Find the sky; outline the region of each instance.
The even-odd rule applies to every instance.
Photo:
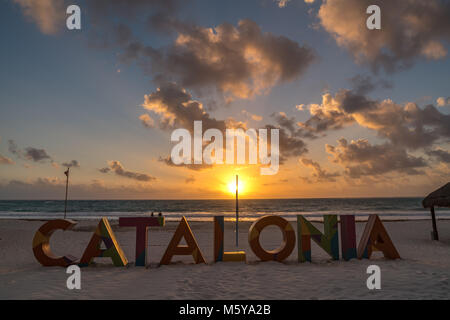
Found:
[[[242,198],[281,198],[384,197],[424,196],[450,180],[450,0],[379,1],[351,0],[248,0],[244,1],[160,0],[73,1],[59,0],[2,0],[0,4],[0,40],[0,199],[64,199],[65,171],[70,166],[70,199],[219,199],[233,198],[230,186],[238,173],[241,183],[240,190]],[[171,132],[184,127],[192,132],[194,120],[202,120],[204,129],[251,128],[277,128],[280,133],[280,167],[276,175],[260,175],[261,165],[176,165],[171,162]],[[68,30],[66,8],[73,3],[81,8],[81,30]],[[374,4],[381,8],[381,30],[368,30],[366,7]]]

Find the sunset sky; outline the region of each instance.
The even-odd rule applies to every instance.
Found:
[[[0,71],[0,199],[64,199],[65,166],[71,165],[70,199],[183,199],[232,198],[229,185],[238,173],[243,185],[242,197],[253,198],[423,196],[450,180],[450,1],[430,0],[391,1],[368,0],[235,0],[164,0],[143,1],[10,0],[0,2]],[[169,134],[176,128],[191,129],[194,120],[202,120],[205,128],[279,128],[282,163],[277,175],[261,177],[258,165],[175,166],[168,161],[172,147]],[[65,25],[66,6],[78,3],[82,12],[82,30],[68,31]],[[366,8],[373,3],[379,5],[382,13],[382,30],[366,29]]]

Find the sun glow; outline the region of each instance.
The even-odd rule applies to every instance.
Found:
[[[234,180],[230,182],[229,182],[227,186],[229,192],[235,194],[236,192],[236,181]],[[245,185],[243,181],[239,178],[238,186],[238,190],[239,194],[241,194],[245,192]]]

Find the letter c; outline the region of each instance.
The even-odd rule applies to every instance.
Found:
[[[78,259],[72,256],[63,256],[59,257],[54,255],[51,250],[49,242],[52,234],[57,230],[67,230],[73,227],[77,223],[71,220],[57,219],[59,220],[52,220],[47,222],[39,228],[39,229],[35,234],[33,241],[33,251],[34,255],[39,262],[44,266],[57,266],[66,267],[74,263]]]

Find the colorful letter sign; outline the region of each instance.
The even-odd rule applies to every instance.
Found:
[[[339,260],[339,240],[337,224],[337,215],[326,215],[323,217],[324,221],[324,234],[323,234],[301,215],[297,215],[298,241],[298,261],[300,262],[311,261],[311,238],[335,260]]]
[[[229,252],[224,252],[224,216],[214,216],[214,256],[215,262],[222,261],[226,262],[229,261],[246,261],[246,255],[245,251]]]
[[[288,221],[281,217],[277,216],[265,216],[260,218],[252,224],[249,230],[249,243],[254,253],[258,257],[263,261],[268,261],[272,260],[281,262],[285,259],[291,254],[295,247],[295,233],[292,227]],[[269,225],[273,225],[278,226],[281,230],[283,234],[283,243],[280,248],[271,251],[267,251],[264,249],[262,247],[259,240],[260,234],[263,229]]]
[[[206,263],[200,250],[193,234],[185,217],[183,216],[179,224],[171,241],[168,246],[159,264],[165,265],[170,264],[171,260],[174,255],[192,255],[196,264],[202,263]],[[183,236],[187,244],[186,246],[179,245],[179,244]]]
[[[122,227],[128,226],[129,227],[136,227],[136,245],[135,266],[145,266],[147,261],[148,232],[148,227],[155,226],[164,226],[165,221],[163,217],[119,217],[119,225]]]
[[[282,217],[273,215],[260,218],[251,225],[248,235],[249,245],[256,256],[263,261],[283,261],[291,254],[295,247],[296,235],[290,223]],[[356,257],[361,258],[370,258],[373,251],[381,251],[387,259],[399,259],[399,255],[380,219],[377,215],[370,215],[357,250],[356,246],[355,215],[340,215],[341,247],[342,256],[345,261]],[[297,218],[298,238],[298,262],[311,261],[311,238],[335,260],[339,260],[339,236],[337,215],[324,215],[324,233],[321,232],[302,216],[298,214]],[[117,241],[107,218],[102,218],[99,223],[80,261],[78,266],[89,266],[95,257],[107,257],[111,258],[115,266],[126,266],[128,261]],[[33,240],[33,252],[37,260],[44,266],[61,266],[65,267],[76,263],[77,258],[70,256],[55,256],[51,251],[49,242],[52,234],[57,230],[67,230],[74,226],[76,222],[61,219],[49,221],[42,225],[36,233]],[[174,255],[192,255],[196,264],[206,263],[201,251],[185,217],[183,216],[160,262],[161,265],[170,264]],[[136,266],[146,266],[148,239],[148,228],[152,226],[164,226],[165,221],[164,217],[128,217],[119,219],[119,226],[136,227]],[[215,216],[214,221],[214,261],[246,261],[246,251],[224,252],[224,216]],[[267,251],[261,246],[260,235],[264,228],[273,224],[281,229],[283,236],[283,242],[278,249]],[[188,245],[179,245],[183,237]],[[101,248],[102,242],[106,249]]]
[[[358,259],[366,258],[370,258],[373,251],[381,251],[387,259],[400,259],[400,256],[392,242],[388,234],[381,221],[377,215],[370,215],[363,234],[358,247]]]
[[[107,218],[103,217],[100,221],[87,247],[84,252],[79,265],[83,267],[89,265],[95,257],[109,257],[112,259],[114,266],[125,266],[129,263],[117,241]],[[101,243],[103,242],[106,248],[107,249],[101,249]]]
[[[34,255],[39,262],[44,266],[57,266],[66,267],[75,262],[77,258],[70,256],[66,256],[58,257],[53,254],[50,247],[49,241],[52,234],[57,230],[66,230],[71,228],[77,223],[73,221],[69,220],[58,219],[60,220],[52,220],[47,222],[39,228],[39,229],[35,234],[33,241],[33,251]]]

